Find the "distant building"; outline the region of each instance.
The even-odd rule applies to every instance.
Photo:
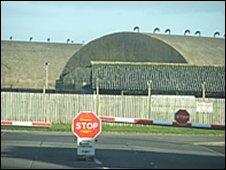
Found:
[[[128,32],[120,32],[107,35],[94,40],[85,45],[81,44],[52,43],[9,41],[2,41],[1,52],[1,87],[13,89],[42,89],[45,82],[44,76],[45,72],[44,64],[46,60],[52,64],[48,69],[48,87],[59,92],[86,93],[92,94],[96,89],[96,81],[98,81],[100,93],[111,94],[134,94],[147,95],[147,81],[152,81],[152,94],[181,94],[201,96],[202,85],[205,81],[206,97],[225,97],[225,38],[172,35]]]
[[[167,35],[143,33],[122,32],[104,36],[89,43],[74,54],[67,63],[63,70],[56,86],[59,91],[68,91],[92,93],[96,88],[96,79],[100,79],[99,88],[101,93],[120,94],[122,90],[127,94],[147,94],[147,81],[152,79],[152,92],[155,94],[185,94],[201,96],[202,92],[202,83],[206,83],[206,88],[207,96],[224,97],[225,87],[225,77],[224,75],[225,67],[224,63],[225,59],[225,40],[222,38],[217,38],[186,36]],[[83,82],[86,82],[86,86],[83,86]]]

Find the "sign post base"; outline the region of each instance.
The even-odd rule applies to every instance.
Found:
[[[77,141],[77,156],[78,160],[85,160],[89,159],[93,160],[95,155],[95,140],[93,139],[86,139],[78,138]]]
[[[86,161],[89,157],[90,158],[93,160],[94,160],[95,152],[95,144],[96,140],[95,138],[100,134],[102,129],[102,124],[101,126],[102,120],[96,114],[90,111],[81,111],[83,112],[79,112],[73,119],[72,122],[72,126],[71,126],[73,134],[77,137],[77,157],[80,161],[80,159],[85,159]]]

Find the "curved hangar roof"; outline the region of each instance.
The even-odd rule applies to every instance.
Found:
[[[224,65],[225,43],[225,39],[221,38],[199,37],[190,36],[168,35],[158,34],[142,33],[124,32],[120,32],[104,36],[92,41],[86,45],[74,54],[68,62],[67,66],[74,65],[76,62],[79,66],[82,62],[82,64],[90,64],[90,60],[107,61],[120,61],[147,62],[178,63],[186,63],[194,65]]]
[[[61,75],[61,79],[63,79],[64,84],[68,84],[72,81],[75,87],[81,85],[81,82],[90,82],[91,67],[90,69],[91,64],[90,61],[104,61],[137,62],[144,62],[167,63],[182,63],[192,65],[196,65],[201,66],[205,65],[214,66],[224,66],[225,56],[224,58],[225,48],[225,39],[221,38],[200,37],[188,36],[169,35],[155,34],[144,33],[124,32],[120,32],[104,36],[92,41],[83,47],[73,55],[67,63]]]
[[[188,63],[188,64],[197,65],[215,65],[224,66],[225,60],[225,39],[221,38],[200,37],[188,36],[173,36],[169,35],[151,34],[145,34],[153,38],[156,38],[167,44],[171,46],[181,54]]]

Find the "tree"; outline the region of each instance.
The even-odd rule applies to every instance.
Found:
[[[70,39],[68,37],[67,42],[68,44],[70,40]]]
[[[219,32],[215,32],[214,35],[215,38],[217,34],[219,37],[220,35],[220,33]]]
[[[29,41],[32,41],[33,37],[30,37]]]
[[[135,26],[133,30],[135,31],[136,29],[139,33],[139,27],[137,26]]]
[[[200,31],[196,31],[195,34],[195,35],[199,34],[199,38],[201,36],[201,32]]]
[[[153,32],[154,34],[157,30],[159,33],[160,29],[157,27],[156,27]]]
[[[72,41],[71,39],[71,43],[74,43],[73,39]]]
[[[166,34],[168,32],[170,36],[171,29],[170,31],[170,29],[166,29],[165,32]]]
[[[12,36],[11,35],[9,39],[12,40]]]
[[[190,30],[188,29],[186,29],[184,33],[185,36],[187,32],[188,33],[190,34]]]
[[[48,37],[47,42],[50,42],[50,38],[49,39]]]

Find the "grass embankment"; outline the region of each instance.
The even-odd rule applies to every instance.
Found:
[[[225,134],[225,130],[201,129],[195,128],[184,128],[180,127],[164,126],[159,126],[153,125],[149,126],[135,125],[122,125],[124,126],[117,125],[111,126],[113,125],[103,125],[102,128],[102,132],[109,132],[128,133],[139,133],[158,134],[171,134],[190,135],[207,135],[218,136],[222,136]],[[33,127],[15,127],[17,126],[11,127],[1,126],[1,129],[16,130],[26,130],[45,131],[50,131],[67,132],[71,132],[71,124],[53,124],[51,128]]]

